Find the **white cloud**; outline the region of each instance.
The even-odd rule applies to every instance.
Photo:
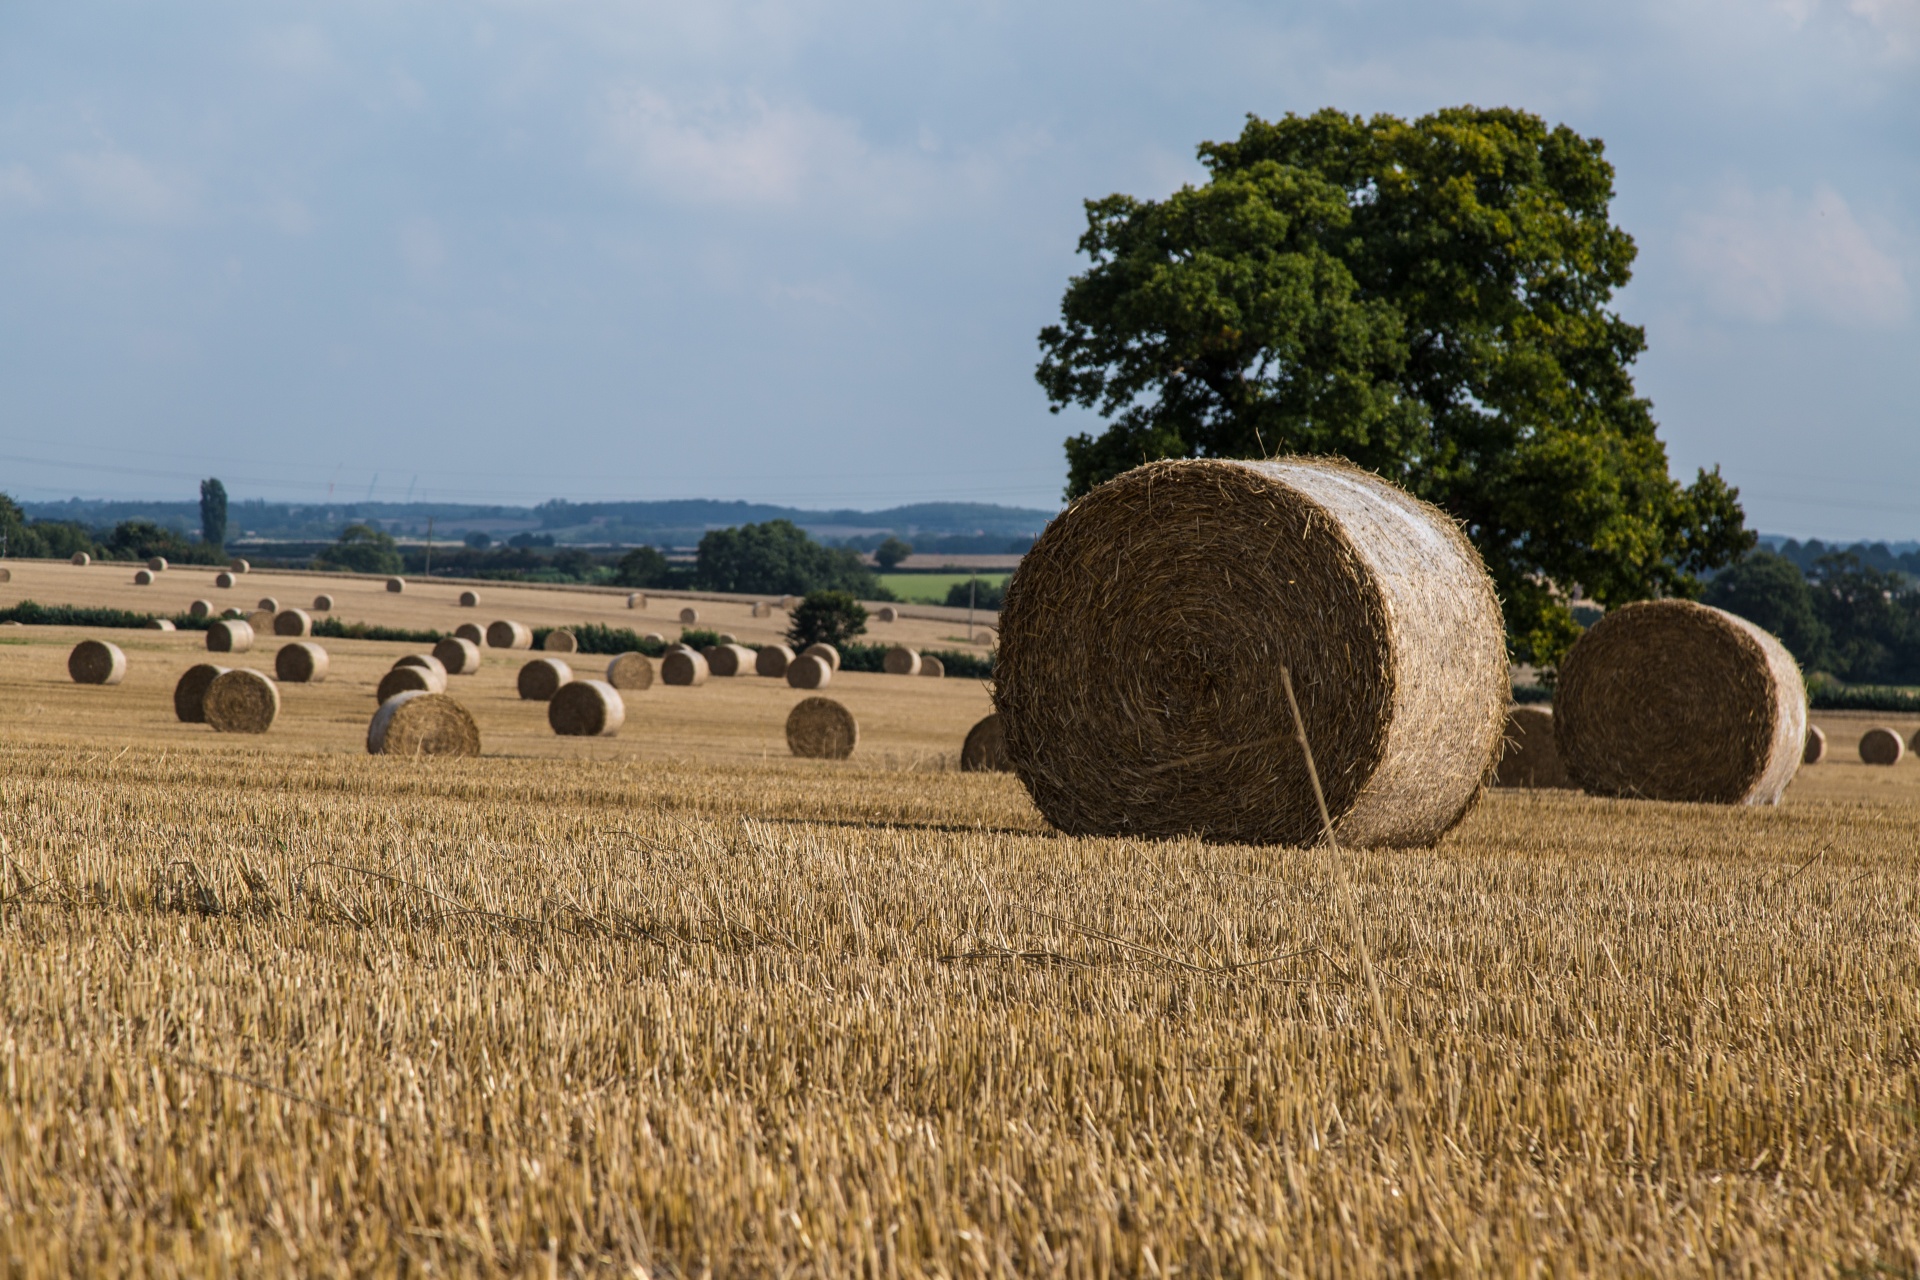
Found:
[[[1785,190],[1758,194],[1740,186],[1725,192],[1712,211],[1691,213],[1682,220],[1677,241],[1682,264],[1696,277],[1713,307],[1729,317],[1775,323],[1802,313],[1853,327],[1898,325],[1909,315],[1910,292],[1903,263],[1889,245],[1894,236],[1883,228],[1869,231],[1837,192],[1822,184],[1804,200]]]
[[[1773,0],[1772,7],[1787,16],[1795,27],[1802,27],[1817,17],[1834,14],[1847,21],[1865,26],[1881,44],[1880,51],[1898,58],[1910,57],[1920,48],[1920,0]]]
[[[66,156],[60,166],[68,183],[84,204],[105,215],[130,222],[170,222],[186,213],[192,202],[184,182],[123,151],[107,150]]]
[[[36,206],[41,202],[42,195],[40,185],[33,172],[23,164],[0,165],[0,208]]]

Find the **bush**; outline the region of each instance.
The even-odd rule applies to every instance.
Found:
[[[104,550],[107,557],[118,560],[143,561],[158,556],[180,564],[224,564],[227,557],[221,547],[202,543],[190,543],[184,535],[145,519],[122,521],[105,540]]]
[[[865,632],[867,616],[865,608],[849,592],[828,590],[810,592],[794,611],[787,639],[798,650],[815,643],[827,643],[843,649],[852,637]]]
[[[973,580],[951,584],[946,601],[947,607],[968,608],[971,600],[971,606],[983,610],[996,611],[1002,607],[1005,593],[1004,583]]]
[[[626,552],[616,564],[614,578],[615,584],[632,588],[655,588],[668,586],[671,576],[671,568],[665,556],[651,545],[644,545]]]
[[[891,599],[856,552],[846,548],[830,549],[812,540],[804,531],[785,519],[710,531],[702,537],[697,551],[695,581],[702,590],[750,594],[802,594],[821,591],[837,591],[868,599]]]
[[[397,574],[403,571],[404,565],[394,539],[388,534],[364,524],[352,524],[343,529],[338,541],[315,557],[316,566],[324,569],[371,574]]]
[[[666,647],[665,642],[648,642],[631,629],[611,627],[596,623],[587,623],[568,628],[574,635],[578,653],[593,655],[614,656],[624,653],[637,651],[656,658],[662,655]],[[536,647],[543,646],[547,636],[557,628],[543,627],[532,629],[533,641]]]

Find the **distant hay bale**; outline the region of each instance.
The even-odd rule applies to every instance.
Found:
[[[991,713],[976,724],[968,733],[961,748],[960,765],[963,772],[1011,772],[1011,765],[1007,757],[1001,718],[998,713]]]
[[[1891,766],[1899,763],[1906,753],[1906,744],[1900,732],[1884,727],[1874,727],[1867,730],[1861,738],[1858,750],[1862,763],[1878,766]]]
[[[779,607],[784,611],[791,611],[797,607],[800,602],[798,597],[791,595],[786,595],[781,598]]]
[[[562,686],[572,681],[573,673],[565,662],[557,658],[537,658],[529,661],[520,668],[517,678],[517,691],[522,700],[549,701]]]
[[[752,607],[752,617],[756,619],[770,617],[772,612],[772,605],[767,602],[756,602]]]
[[[279,681],[289,683],[317,683],[326,680],[330,664],[328,652],[320,644],[310,641],[295,641],[281,647],[276,655],[275,674]]]
[[[215,575],[213,582],[216,588],[223,589],[232,588],[235,584],[235,577],[232,573],[223,571]]]
[[[89,554],[84,552],[75,552],[71,558],[71,563],[76,566],[87,566],[91,564],[91,558]]]
[[[626,608],[631,609],[645,609],[647,605],[647,597],[642,593],[635,592],[628,595],[626,601]]]
[[[154,573],[164,572],[168,569],[169,563],[165,557],[157,556],[149,558],[147,562],[147,568]]]
[[[540,647],[543,651],[565,653],[572,653],[578,651],[578,640],[571,630],[559,628],[549,632]]]
[[[476,674],[481,668],[482,656],[479,646],[470,640],[460,636],[443,637],[435,645],[431,654],[448,676]]]
[[[717,638],[717,643],[723,645],[729,645],[737,643],[737,638],[733,633],[721,632]]]
[[[461,624],[452,632],[456,637],[468,640],[478,646],[485,644],[486,638],[485,630],[479,624],[470,622]]]
[[[144,569],[140,569],[134,574],[133,581],[135,585],[150,585],[154,580],[154,575],[150,570]]]
[[[409,654],[398,659],[392,664],[394,668],[405,666],[414,666],[434,672],[444,680],[448,673],[444,663],[430,652],[426,654]]]
[[[126,675],[127,663],[124,652],[112,643],[90,639],[79,642],[70,653],[68,667],[71,678],[75,683],[101,685],[118,685]]]
[[[649,632],[642,637],[643,643],[658,644],[664,644],[664,637],[658,633]]]
[[[1810,725],[1807,732],[1807,736],[1802,758],[1802,765],[1815,765],[1823,763],[1826,757],[1828,746],[1826,734],[1819,727]]]
[[[936,656],[922,654],[920,675],[942,679],[946,674],[943,660]]]
[[[177,720],[186,723],[205,723],[204,701],[207,689],[215,678],[227,672],[229,668],[202,663],[189,667],[176,682],[173,698]]]
[[[221,611],[221,619],[233,621],[244,621],[247,616],[243,610],[233,607],[229,607]]]
[[[458,702],[439,691],[409,690],[383,701],[370,722],[367,743],[369,754],[409,757],[469,757],[479,755],[482,741],[474,719]]]
[[[205,722],[217,732],[261,734],[270,730],[280,710],[280,695],[276,683],[258,671],[242,668],[225,671],[208,684],[203,703]]]
[[[257,610],[248,614],[245,619],[258,637],[275,634],[275,614],[262,610]]]
[[[716,677],[734,677],[752,674],[757,670],[757,656],[753,650],[734,643],[722,643],[707,650],[705,654],[712,675]]]
[[[229,564],[229,570],[235,574],[244,574],[250,571],[250,564],[245,558],[232,558]]]
[[[792,754],[803,758],[845,760],[852,754],[858,742],[858,724],[850,711],[833,699],[815,696],[804,699],[794,706],[786,721],[785,733]]]
[[[418,666],[396,666],[388,671],[382,678],[376,690],[376,702],[383,704],[402,693],[415,692],[444,693],[447,678],[444,674]]]
[[[1610,611],[1583,634],[1562,663],[1555,693],[1554,725],[1557,744],[1571,781],[1595,795],[1741,805],[1776,805],[1800,764],[1806,744],[1807,698],[1797,663],[1776,638],[1746,620],[1690,601],[1669,599],[1634,603]]]
[[[481,601],[478,592],[471,590],[463,590],[458,597],[458,604],[462,607],[478,607]]]
[[[287,637],[304,637],[312,634],[312,617],[306,611],[298,608],[291,607],[274,614],[272,625],[273,632],[276,636]]]
[[[404,579],[399,577],[391,577],[386,580],[385,587],[387,592],[396,594],[403,593],[407,587]]]
[[[679,615],[680,622],[684,625],[690,625],[696,623],[699,617],[697,609],[690,606],[681,609]]]
[[[706,682],[710,674],[710,668],[705,656],[686,648],[680,647],[668,650],[661,661],[660,676],[663,683],[672,686],[699,686]]]
[[[320,594],[315,596],[312,607],[314,611],[323,613],[332,611],[334,604],[333,598],[329,594]]]
[[[1515,706],[1509,709],[1503,747],[1494,779],[1494,786],[1525,788],[1567,788],[1573,786],[1561,759],[1554,735],[1552,710],[1538,706]]]
[[[894,646],[887,651],[883,660],[883,666],[886,674],[907,676],[919,675],[922,664],[921,655],[915,650],[906,646]]]
[[[173,631],[177,629],[175,624],[172,620],[164,618],[153,618],[146,625],[146,629],[164,631]]]
[[[194,618],[202,618],[211,616],[214,612],[214,607],[211,602],[203,599],[196,599],[189,604],[189,615]]]
[[[1049,524],[1008,583],[994,693],[1009,761],[1047,820],[1067,834],[1202,839],[1225,843],[1308,845],[1322,841],[1322,821],[1280,671],[1287,668],[1338,840],[1353,847],[1431,846],[1469,812],[1492,770],[1512,689],[1502,614],[1481,558],[1451,518],[1372,473],[1323,457],[1265,461],[1185,460],[1149,463],[1094,489]]]
[[[616,733],[624,721],[624,703],[619,692],[608,683],[598,680],[577,680],[562,685],[549,702],[549,723],[555,733],[564,736],[610,736]]]
[[[0,583],[11,582],[12,579],[11,570],[0,566]]]
[[[899,616],[896,609],[891,606],[881,606],[876,613],[877,620],[884,623],[892,623],[897,621]]]
[[[488,625],[485,635],[487,647],[506,650],[529,650],[532,644],[532,634],[530,628],[520,622],[508,620],[496,620]]]
[[[991,633],[986,631],[976,632],[973,638],[974,643],[985,646],[991,646],[993,643],[993,637]]]
[[[784,673],[788,686],[799,689],[817,689],[826,687],[830,682],[834,672],[833,668],[823,657],[811,652],[804,652],[788,664]]]
[[[824,643],[814,643],[802,651],[802,656],[815,656],[826,662],[833,671],[838,671],[841,666],[841,655],[837,648],[832,645]]]
[[[209,652],[237,653],[251,649],[255,637],[253,629],[247,622],[237,619],[224,618],[210,624],[206,633],[206,647]]]
[[[267,596],[260,599],[255,607],[260,611],[271,613],[278,613],[280,608],[277,598],[271,596]]]
[[[755,659],[755,670],[758,675],[771,678],[782,678],[795,657],[793,650],[785,644],[774,644],[759,647]]]
[[[610,661],[607,670],[606,681],[615,688],[623,690],[647,690],[653,685],[655,673],[651,662],[645,654],[636,651],[620,654]]]

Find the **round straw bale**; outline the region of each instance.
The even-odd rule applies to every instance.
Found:
[[[158,573],[166,571],[170,565],[165,557],[156,556],[150,558],[147,562],[147,568],[153,572]]]
[[[480,647],[464,637],[452,636],[443,638],[435,644],[432,655],[439,663],[447,675],[473,675],[480,670],[482,659]]]
[[[221,611],[221,619],[235,621],[244,621],[247,616],[246,612],[238,608],[229,607]]]
[[[471,590],[463,590],[458,597],[458,604],[462,607],[478,607],[481,599],[478,592]]]
[[[486,640],[485,630],[476,623],[462,623],[452,632],[456,637],[468,640],[477,645],[484,645]]]
[[[276,655],[275,674],[278,681],[290,683],[316,683],[326,680],[330,663],[328,652],[320,644],[310,641],[295,641],[281,647]]]
[[[774,644],[760,647],[755,658],[755,670],[758,675],[771,678],[782,678],[795,656],[791,648],[783,644]]]
[[[752,607],[752,617],[757,619],[771,616],[772,606],[767,602],[756,602]]]
[[[440,659],[429,652],[428,654],[411,654],[403,656],[394,662],[393,667],[414,666],[434,672],[444,680],[447,674],[447,669]]]
[[[945,674],[944,662],[937,656],[922,654],[920,675],[938,678],[944,678]]]
[[[661,634],[649,632],[642,637],[643,642],[647,643],[660,644],[664,644],[664,638]]]
[[[154,580],[154,575],[150,570],[144,569],[136,571],[132,581],[136,585],[150,585]]]
[[[312,607],[315,612],[330,612],[334,606],[333,598],[327,594],[320,594],[315,596]]]
[[[211,602],[201,599],[196,599],[189,604],[189,613],[191,617],[196,618],[208,617],[213,614],[214,608]]]
[[[280,608],[277,598],[271,596],[267,596],[260,599],[256,606],[258,610],[270,613],[278,613]]]
[[[1885,727],[1872,727],[1865,732],[1860,741],[1858,750],[1862,762],[1870,765],[1889,766],[1897,764],[1905,755],[1906,745],[1902,735],[1895,730]]]
[[[707,650],[704,655],[707,660],[712,675],[718,677],[733,677],[752,674],[756,671],[757,656],[752,649],[733,643],[722,643]]]
[[[470,714],[454,699],[438,691],[408,690],[384,701],[370,722],[367,744],[370,755],[457,757],[478,756],[481,747],[479,730]]]
[[[559,628],[548,633],[540,647],[544,651],[553,652],[570,653],[578,651],[578,640],[571,630]]]
[[[804,652],[789,663],[785,670],[785,678],[790,687],[801,689],[820,689],[830,683],[834,669],[823,657],[811,652]]]
[[[203,663],[190,666],[176,682],[173,698],[177,720],[187,723],[205,723],[204,701],[207,689],[215,678],[225,673],[230,669],[212,664]]]
[[[175,624],[172,620],[164,618],[153,618],[146,625],[146,629],[164,631],[173,631],[177,629]]]
[[[488,647],[511,650],[526,650],[532,647],[532,632],[525,624],[509,620],[497,620],[489,624],[485,633]]]
[[[266,611],[257,610],[248,614],[245,619],[257,636],[265,636],[274,634],[274,615]]]
[[[785,727],[787,741],[793,755],[805,758],[843,760],[852,754],[858,742],[858,725],[853,715],[841,704],[830,698],[816,696],[803,699],[790,712]]]
[[[116,685],[123,680],[127,667],[126,657],[122,650],[112,643],[92,639],[80,641],[69,654],[68,666],[70,675],[74,682],[83,684]]]
[[[832,645],[824,643],[814,643],[802,651],[802,656],[810,655],[818,657],[828,664],[832,670],[837,671],[841,668],[841,656],[837,648]]]
[[[877,620],[886,623],[892,623],[898,620],[898,614],[896,609],[891,605],[880,607],[876,613]]]
[[[1823,763],[1825,759],[1828,745],[1826,735],[1823,730],[1816,726],[1809,725],[1802,760],[1802,765],[1811,765]]]
[[[252,627],[243,620],[224,618],[210,624],[206,633],[206,647],[208,651],[233,653],[244,652],[251,648],[255,637]]]
[[[91,558],[89,554],[84,552],[75,552],[71,558],[71,564],[78,566],[88,566],[91,562]]]
[[[799,598],[792,595],[786,595],[781,598],[780,604],[780,608],[785,611],[791,611],[797,607],[799,603]]]
[[[679,614],[679,619],[682,624],[690,625],[697,622],[699,617],[697,609],[690,606],[682,609]]]
[[[642,593],[635,592],[628,595],[625,606],[629,609],[645,609],[647,605],[647,597]]]
[[[676,686],[697,686],[706,683],[710,673],[710,667],[704,656],[690,649],[679,647],[669,649],[661,660],[660,676],[663,683]]]
[[[1492,770],[1511,694],[1502,612],[1480,558],[1451,518],[1371,473],[1322,457],[1268,461],[1185,460],[1148,463],[1093,490],[1051,523],[1014,573],[1000,617],[1001,646],[994,691],[1010,762],[1047,820],[1070,835],[1195,836],[1222,842],[1305,845],[1321,840],[1323,827],[1280,669],[1288,669],[1339,841],[1354,846],[1430,846],[1466,815]]]
[[[0,583],[11,582],[11,572],[9,568],[0,567]]]
[[[974,643],[985,646],[991,646],[993,643],[993,637],[991,633],[986,631],[976,632],[973,638]]]
[[[441,693],[445,691],[446,676],[434,670],[416,666],[395,666],[383,676],[376,690],[376,701],[383,704],[399,694],[414,691]]]
[[[728,645],[737,643],[737,637],[732,633],[722,632],[718,634],[717,643],[724,645]]]
[[[229,569],[232,573],[239,574],[244,574],[250,571],[250,564],[245,558],[234,558],[230,560]]]
[[[922,666],[920,653],[906,646],[894,646],[887,651],[883,660],[884,669],[887,674],[898,675],[918,675]]]
[[[386,580],[385,587],[387,592],[396,594],[405,592],[406,587],[405,579],[398,577],[391,577]]]
[[[520,698],[524,700],[549,701],[560,687],[574,679],[571,669],[565,662],[557,658],[536,658],[525,663],[518,672],[517,687]]]
[[[1592,794],[1674,801],[1756,805],[1778,804],[1806,749],[1807,698],[1797,664],[1777,639],[1742,618],[1682,599],[1637,602],[1608,612],[1581,637],[1562,663],[1555,698],[1554,725],[1557,745],[1571,780]]]
[[[312,617],[306,611],[295,607],[290,607],[275,614],[272,624],[274,635],[286,637],[300,637],[312,635]]]
[[[1494,780],[1495,786],[1527,788],[1566,788],[1572,785],[1560,756],[1554,736],[1553,716],[1550,709],[1539,706],[1515,706],[1509,709],[1503,747]]]
[[[601,680],[577,680],[561,685],[549,702],[549,723],[556,733],[565,736],[610,736],[616,733],[624,721],[624,703],[620,694],[614,687]]]
[[[232,573],[223,571],[215,575],[213,582],[216,588],[223,589],[232,588],[235,584],[235,577]]]
[[[607,670],[606,681],[615,688],[625,690],[647,690],[654,682],[654,672],[652,664],[645,654],[636,651],[620,654],[610,661]]]
[[[961,750],[960,765],[963,772],[1002,772],[1012,770],[1007,757],[1001,718],[998,713],[990,713],[973,727],[966,736]]]
[[[267,732],[272,726],[280,709],[280,697],[276,683],[260,672],[242,667],[224,672],[209,683],[203,701],[205,722],[217,732],[258,734]]]

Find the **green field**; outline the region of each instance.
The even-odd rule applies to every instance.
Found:
[[[879,575],[881,582],[903,601],[937,604],[945,604],[949,588],[956,583],[966,583],[972,575],[965,573],[893,573]],[[977,574],[982,585],[1002,585],[1011,574],[1003,572]]]

